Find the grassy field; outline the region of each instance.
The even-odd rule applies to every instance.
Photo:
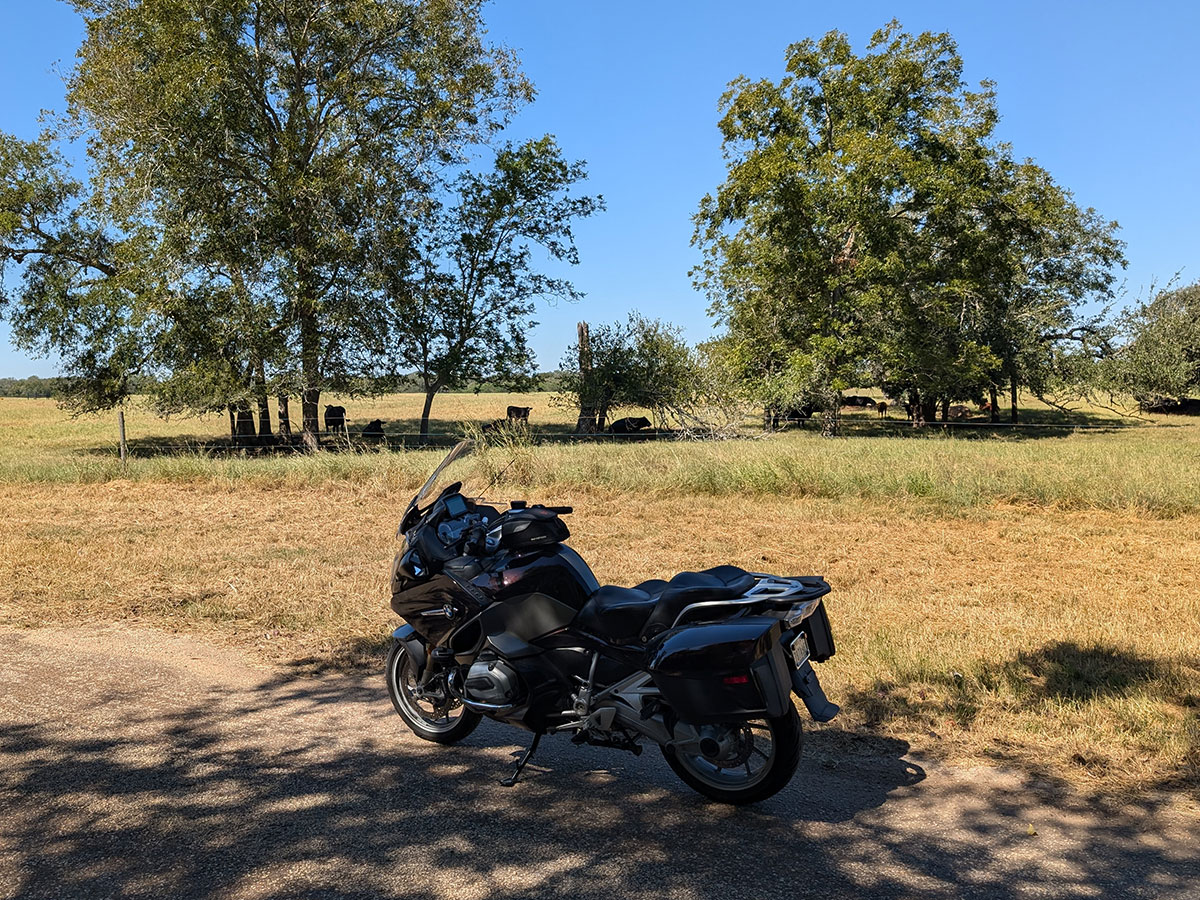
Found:
[[[831,441],[804,430],[733,442],[520,447],[492,494],[575,505],[572,541],[605,582],[622,583],[727,562],[758,570],[825,574],[836,588],[828,603],[840,650],[821,675],[846,712],[827,729],[844,735],[848,753],[886,735],[946,759],[1008,763],[1110,792],[1179,785],[1200,792],[1200,477],[1200,425],[1160,419],[1156,427],[1030,431],[985,437],[972,432],[885,433],[863,414],[853,437]],[[0,538],[0,621],[29,627],[47,623],[135,621],[198,632],[307,669],[354,664],[377,657],[394,622],[385,602],[396,517],[439,451],[325,453],[310,457],[210,457],[192,452],[134,459],[124,477],[115,460],[113,416],[69,420],[48,401],[0,400],[0,494],[7,514]],[[566,425],[571,415],[549,405],[549,395],[482,394],[438,397],[436,431],[495,418],[509,403],[534,406],[533,425]],[[225,419],[163,422],[136,408],[128,414],[130,438],[182,442],[225,434]],[[347,405],[352,425],[380,416],[392,427],[419,413],[420,398],[411,395]],[[509,464],[495,451],[477,463],[486,476]],[[1097,410],[1080,422],[1113,423]]]

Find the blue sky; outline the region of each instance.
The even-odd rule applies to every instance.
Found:
[[[513,139],[553,132],[569,157],[588,160],[591,190],[605,195],[609,211],[576,228],[582,262],[570,272],[587,297],[580,303],[544,308],[532,342],[543,368],[553,368],[572,339],[577,320],[612,321],[631,309],[679,323],[694,342],[712,333],[705,298],[693,289],[687,272],[699,259],[691,245],[691,217],[700,198],[723,179],[716,104],[728,81],[737,76],[778,77],[787,43],[839,28],[859,47],[893,16],[911,31],[949,31],[957,40],[969,83],[989,78],[997,83],[1001,137],[1045,167],[1082,202],[1119,221],[1128,247],[1127,291],[1131,297],[1181,271],[1185,282],[1200,278],[1196,221],[1200,203],[1200,76],[1194,44],[1200,29],[1200,5],[1193,2],[1089,3],[793,2],[750,0],[739,2],[564,2],[560,0],[501,0],[487,9],[491,38],[516,48],[540,96],[511,126]],[[0,18],[0,129],[26,137],[36,134],[39,109],[62,107],[62,84],[54,63],[69,67],[82,34],[70,8],[53,0],[2,0]],[[7,328],[0,324],[0,376],[53,375],[53,362],[30,359],[10,346]]]

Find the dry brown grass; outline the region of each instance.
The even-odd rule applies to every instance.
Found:
[[[573,542],[605,581],[626,584],[684,569],[728,562],[787,574],[824,573],[836,589],[828,602],[840,652],[821,672],[830,694],[846,708],[832,729],[888,734],[911,742],[914,749],[954,759],[997,760],[1113,790],[1200,783],[1200,517],[1186,513],[1170,519],[1109,510],[1074,511],[999,505],[970,508],[947,517],[914,505],[856,499],[643,495],[613,488],[560,485],[523,491],[539,501],[573,503]],[[396,519],[406,497],[399,484],[384,479],[290,487],[241,482],[0,485],[7,520],[0,539],[0,621],[21,625],[133,619],[253,647],[268,660],[342,664],[377,653],[396,621],[388,609],[385,584]]]

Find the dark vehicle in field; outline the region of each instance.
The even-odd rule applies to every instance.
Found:
[[[394,709],[418,737],[449,745],[467,736],[484,716],[532,731],[534,740],[504,784],[513,785],[544,734],[569,733],[573,741],[640,753],[646,743],[658,745],[672,769],[692,788],[719,802],[748,803],[769,797],[788,783],[799,761],[802,728],[790,695],[795,691],[816,721],[829,721],[839,710],[822,692],[812,664],[833,656],[834,645],[822,598],[831,589],[821,577],[780,577],[724,566],[643,583],[634,588],[600,585],[584,560],[565,543],[570,532],[562,517],[572,510],[514,501],[503,511],[465,494],[451,472],[473,448],[464,441],[451,451],[406,509],[399,530],[406,542],[393,563],[391,608],[407,623],[395,630],[385,672]]]

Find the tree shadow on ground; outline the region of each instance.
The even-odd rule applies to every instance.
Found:
[[[1152,682],[1158,682],[1165,687],[1172,681],[1168,668],[1159,661],[1126,650],[1102,645],[1084,646],[1068,641],[1058,641],[1030,651],[1021,651],[1006,668],[1006,676],[1012,679],[1024,679],[1030,682],[1034,697],[1061,700],[1086,700],[1125,695]]]
[[[1029,796],[1018,789],[981,796],[968,782],[952,784],[922,799],[924,771],[905,756],[907,744],[890,738],[859,739],[820,730],[811,734],[802,768],[788,788],[768,801],[748,809],[714,805],[684,788],[653,752],[637,757],[547,740],[525,779],[513,790],[497,786],[524,735],[489,722],[452,749],[414,740],[392,713],[379,680],[337,676],[319,679],[277,678],[240,691],[212,688],[202,702],[179,703],[148,682],[141,691],[108,687],[71,701],[107,711],[109,725],[91,730],[69,721],[8,723],[0,732],[0,880],[6,897],[305,897],[677,897],[700,898],[887,897],[1148,896],[1147,883],[1176,893],[1200,877],[1195,861],[1137,836],[1157,812],[1152,801],[1102,819],[1089,818],[1047,859],[1030,853],[1022,822]],[[1082,817],[1087,807],[1077,800],[1063,804]]]
[[[905,729],[921,728],[923,724],[949,720],[968,730],[985,711],[1016,704],[1025,715],[1072,716],[1094,704],[1102,708],[1112,706],[1112,701],[1131,699],[1174,707],[1187,743],[1181,759],[1167,767],[1166,762],[1155,777],[1151,789],[1186,790],[1200,797],[1200,728],[1187,725],[1200,701],[1195,692],[1196,681],[1184,674],[1184,666],[1200,670],[1200,659],[1167,661],[1147,657],[1126,649],[1101,644],[1083,645],[1070,641],[1055,641],[1036,648],[1017,652],[1012,658],[984,665],[976,674],[966,677],[948,671],[939,676],[924,672],[910,681],[895,679],[850,691],[845,706],[854,709],[862,726],[869,732],[902,722]],[[1002,737],[988,750],[991,757],[1037,775],[1045,782],[1053,781],[1046,758],[1029,754],[1027,747],[1019,743],[1010,745]],[[1108,759],[1102,736],[1094,738],[1095,751],[1076,751],[1072,762],[1087,769],[1105,766]],[[1134,730],[1138,723],[1129,720],[1123,727]],[[1148,732],[1145,740],[1161,740]]]

